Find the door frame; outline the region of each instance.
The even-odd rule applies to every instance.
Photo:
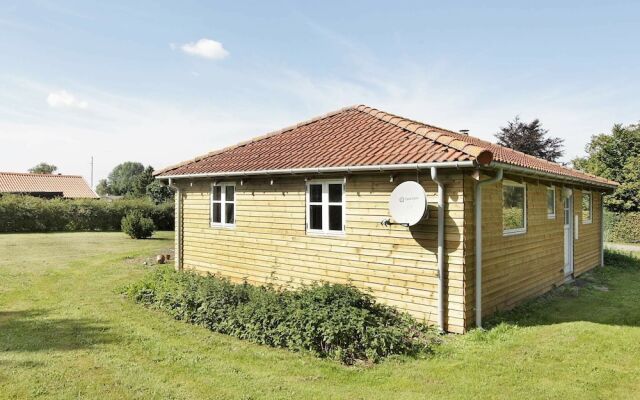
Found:
[[[574,220],[574,194],[572,189],[564,188],[562,197],[563,201],[563,219],[564,217],[563,226],[563,252],[564,258],[563,271],[565,279],[569,280],[573,278],[574,270],[574,235],[575,231]],[[568,234],[565,232],[568,226]]]

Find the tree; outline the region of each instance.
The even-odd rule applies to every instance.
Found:
[[[613,126],[611,134],[601,134],[592,136],[590,143],[586,147],[587,157],[573,159],[574,168],[609,179],[617,181],[621,184],[612,195],[606,197],[605,204],[609,210],[617,212],[624,211],[640,211],[640,124],[625,126],[617,124]]]
[[[29,169],[29,173],[38,174],[52,174],[58,169],[57,166],[43,162],[42,162],[37,165]]]
[[[174,196],[174,191],[173,189],[157,180],[155,180],[146,187],[146,192],[147,196],[151,198],[156,204],[159,204],[171,200]]]
[[[125,162],[115,167],[109,175],[107,179],[101,179],[96,187],[96,191],[100,196],[108,195],[112,195],[132,197],[140,197],[149,196],[156,204],[169,200],[173,197],[173,191],[169,188],[156,181],[153,175],[154,171],[152,165],[145,168],[143,164],[136,162]]]
[[[499,132],[495,135],[500,145],[514,149],[530,155],[554,162],[563,155],[563,139],[554,137],[546,137],[549,131],[542,128],[540,121],[536,119],[529,123],[522,122],[517,115],[513,121],[509,121],[506,127],[501,127]]]
[[[146,171],[144,165],[138,162],[125,162],[118,165],[112,170],[103,186],[102,181],[100,181],[98,185],[100,188],[106,190],[105,194],[116,195],[128,195],[135,196],[140,194],[138,188],[140,178],[138,177]]]
[[[136,197],[141,197],[147,195],[147,187],[156,180],[153,175],[154,170],[152,166],[147,166],[141,174],[137,175],[133,181],[132,189],[129,194]]]
[[[96,193],[100,196],[105,196],[110,194],[111,192],[111,188],[110,188],[107,180],[105,179],[101,179],[98,183],[96,187]]]

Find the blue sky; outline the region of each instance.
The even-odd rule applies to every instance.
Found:
[[[539,118],[552,135],[566,138],[566,160],[581,154],[591,135],[609,131],[614,123],[632,124],[640,120],[640,35],[637,30],[638,2],[557,1],[553,2],[409,2],[339,1],[174,2],[4,1],[0,7],[0,170],[23,171],[43,160],[58,165],[62,173],[89,175],[89,157],[96,157],[95,181],[106,176],[114,165],[129,159],[161,167],[352,104],[365,104],[453,130],[469,129],[471,134],[491,140],[498,128],[517,115],[526,120]]]

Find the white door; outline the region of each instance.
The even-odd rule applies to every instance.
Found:
[[[564,273],[567,278],[573,274],[573,217],[572,219],[573,198],[571,190],[567,190],[564,194],[564,245]]]

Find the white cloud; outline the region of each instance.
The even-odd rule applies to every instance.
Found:
[[[187,54],[208,59],[223,59],[227,57],[229,53],[220,42],[211,39],[203,38],[196,42],[188,43],[181,45],[180,49]],[[172,49],[176,47],[172,45]]]
[[[56,108],[73,108],[86,109],[88,105],[87,102],[78,100],[74,95],[64,90],[60,90],[58,91],[49,93],[46,100],[49,106]]]

